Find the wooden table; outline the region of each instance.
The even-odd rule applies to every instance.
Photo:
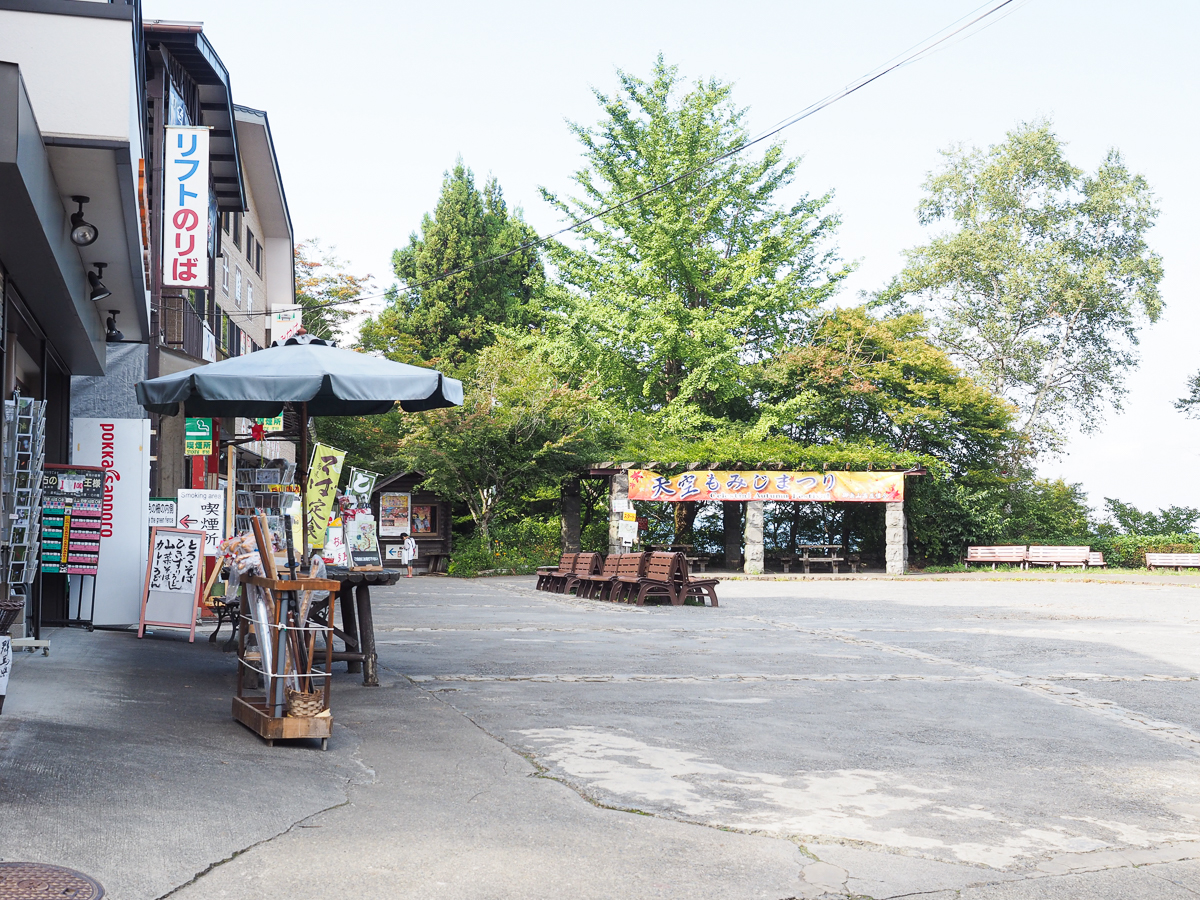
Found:
[[[839,570],[839,564],[845,561],[844,557],[836,556],[831,552],[821,556],[811,556],[809,551],[837,551],[841,549],[841,544],[815,544],[811,545],[797,545],[802,554],[800,558],[805,574],[809,574],[811,563],[830,563],[833,574],[837,574]]]
[[[378,686],[377,656],[370,599],[371,584],[390,585],[397,583],[403,573],[398,569],[354,571],[341,566],[327,566],[326,573],[328,578],[339,582],[339,604],[341,611],[342,629],[333,631],[346,644],[346,650],[333,652],[333,660],[348,662],[348,673],[362,672],[364,686]]]

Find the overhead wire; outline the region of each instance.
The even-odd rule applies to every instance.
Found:
[[[522,252],[540,246],[707,169],[720,162],[768,139],[855,93],[891,73],[921,60],[947,45],[954,38],[959,37],[959,42],[984,30],[1027,4],[1031,0],[1001,0],[981,5],[852,82],[776,123],[767,130],[668,179],[650,186],[634,195],[572,222],[556,231],[486,259],[450,270],[420,281],[394,286],[384,292],[309,306],[297,305],[241,315],[270,315],[275,313],[325,309],[377,299],[388,298],[411,292],[451,277],[502,261]],[[989,19],[1007,7],[1012,7],[1005,15],[988,22],[971,34],[964,34],[968,29]]]

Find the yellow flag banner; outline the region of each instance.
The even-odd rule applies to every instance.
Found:
[[[308,544],[310,548],[319,549],[324,547],[328,522],[333,509],[340,475],[346,452],[316,443],[308,474],[305,495],[308,531]]]
[[[653,471],[634,469],[629,471],[629,499],[675,502],[708,500],[739,501],[759,500],[768,501],[902,502],[904,498],[904,472],[823,472],[735,471],[693,471],[673,476],[663,476]]]

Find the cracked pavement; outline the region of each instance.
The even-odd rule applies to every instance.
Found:
[[[364,898],[720,897],[727,898],[925,897],[970,899],[1200,897],[1200,715],[1197,589],[1184,585],[962,581],[727,582],[718,608],[630,608],[536,593],[529,578],[459,580],[420,578],[374,594],[382,687],[364,688],[339,665],[334,684],[335,734],[327,754],[302,744],[269,748],[228,717],[234,660],[204,641],[191,645],[166,631],[140,642],[126,634],[55,631],[52,657],[18,656],[0,731],[0,857],[69,865],[99,878],[114,899],[307,897],[347,891]]]

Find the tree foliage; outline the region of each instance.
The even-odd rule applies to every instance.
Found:
[[[1161,509],[1157,512],[1143,511],[1132,505],[1113,498],[1105,498],[1106,511],[1120,533],[1131,535],[1162,535],[1194,532],[1197,521],[1200,517],[1200,509],[1174,505]]]
[[[917,300],[930,312],[938,342],[979,381],[1020,410],[1018,426],[1025,455],[1060,446],[1068,421],[1089,432],[1100,424],[1103,406],[1121,404],[1125,374],[1135,363],[1139,327],[1160,317],[1162,261],[1145,240],[1158,212],[1145,179],[1130,172],[1118,151],[1111,150],[1094,173],[1087,174],[1067,161],[1063,145],[1045,121],[1011,130],[1005,142],[985,150],[945,150],[945,166],[927,180],[918,212],[922,225],[949,224],[949,229],[924,246],[909,251],[907,266],[884,296]]]
[[[297,244],[295,250],[296,302],[302,309],[302,325],[308,333],[326,340],[337,340],[343,338],[341,331],[343,325],[356,314],[356,302],[370,289],[372,277],[355,275],[347,271],[346,266],[332,251],[324,249],[317,240],[310,239]]]
[[[688,429],[753,418],[750,392],[746,380],[747,364],[771,356],[801,327],[808,313],[831,295],[844,270],[834,268],[834,254],[828,245],[838,220],[825,210],[829,195],[782,205],[781,193],[795,175],[798,161],[786,159],[781,145],[773,145],[760,155],[729,153],[746,141],[745,112],[732,104],[730,86],[714,80],[698,83],[685,92],[677,71],[659,58],[649,81],[620,72],[620,89],[613,95],[595,92],[604,114],[598,126],[570,125],[584,149],[585,166],[574,175],[578,196],[563,199],[544,189],[545,197],[570,221],[596,217],[576,230],[578,243],[555,243],[550,252],[567,291],[560,331],[571,368],[597,373],[605,393],[630,409],[659,414],[673,428]],[[647,195],[652,185],[668,185]]]
[[[481,190],[476,187],[473,173],[460,161],[445,175],[436,209],[422,220],[420,234],[413,232],[406,247],[393,252],[393,266],[401,287],[390,294],[387,309],[362,327],[360,347],[381,352],[398,361],[434,365],[457,372],[470,362],[473,356],[493,342],[496,326],[527,326],[541,322],[545,279],[538,249],[518,249],[537,238],[533,230],[523,221],[519,209],[510,213],[497,180],[490,178]],[[482,261],[504,256],[484,266]]]

